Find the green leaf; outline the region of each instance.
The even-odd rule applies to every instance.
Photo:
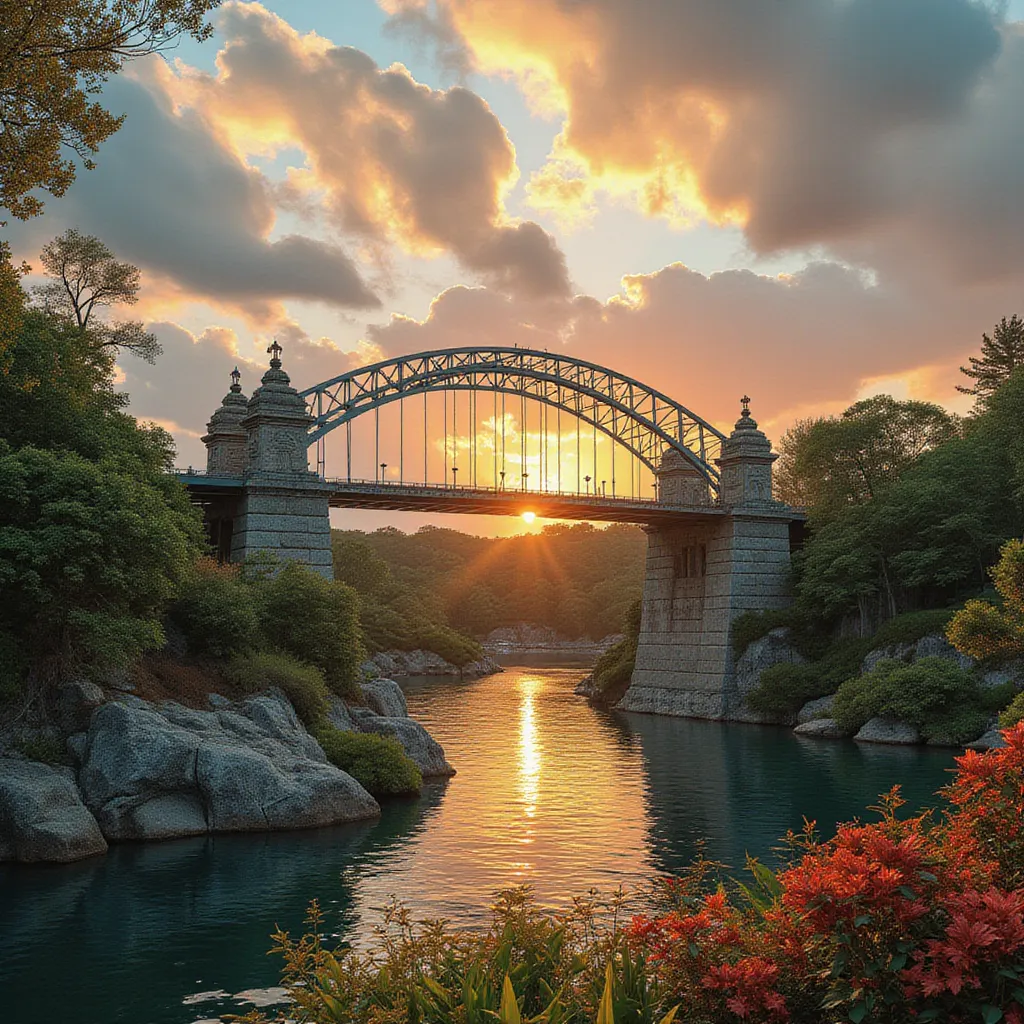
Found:
[[[867,1007],[865,1003],[861,1002],[852,1007],[849,1011],[849,1020],[854,1024],[858,1024],[866,1018],[867,1011]]]
[[[506,974],[504,980],[502,995],[498,1016],[502,1024],[523,1024],[516,996],[510,977]]]
[[[981,1017],[984,1024],[995,1024],[1003,1018],[1003,1011],[999,1007],[989,1004],[983,1004],[981,1011]]]
[[[893,972],[900,971],[903,969],[907,961],[907,955],[904,953],[900,953],[893,956],[890,962],[890,968]]]
[[[854,927],[859,928],[871,923],[872,919],[872,915],[868,914],[860,914],[854,920]]]
[[[614,1015],[613,998],[614,980],[612,964],[610,960],[606,966],[605,983],[598,1010],[596,1024],[614,1024]]]

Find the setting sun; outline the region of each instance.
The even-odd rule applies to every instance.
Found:
[[[526,511],[522,513],[522,519],[528,524],[532,524],[536,518],[536,514],[532,511]]]

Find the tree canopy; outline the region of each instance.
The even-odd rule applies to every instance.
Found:
[[[36,190],[62,196],[76,176],[76,158],[89,170],[100,145],[122,126],[124,116],[109,112],[96,98],[105,82],[128,61],[172,46],[183,33],[204,40],[213,31],[205,18],[221,0],[0,0],[0,206],[21,220],[40,214],[44,205]]]
[[[975,396],[982,405],[989,400],[1002,384],[1006,382],[1016,369],[1024,366],[1024,320],[1016,314],[1009,318],[1003,317],[994,329],[992,336],[983,333],[980,357],[969,357],[969,367],[960,367],[960,371],[975,382],[970,386],[957,385],[957,391]]]
[[[141,321],[108,319],[110,307],[137,303],[141,276],[139,269],[130,263],[118,260],[113,252],[98,238],[69,229],[43,247],[41,263],[50,280],[35,289],[36,297],[48,312],[69,320],[90,337],[98,347],[129,351],[152,363],[162,350],[154,335],[146,331]]]

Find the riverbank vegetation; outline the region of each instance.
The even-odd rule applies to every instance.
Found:
[[[391,907],[367,949],[331,948],[323,912],[314,904],[305,937],[275,934],[275,951],[284,958],[284,981],[294,1001],[278,1018],[308,1023],[410,1021],[573,1024],[655,1024],[671,1014],[687,1024],[726,1024],[730,1021],[903,1024],[906,1020],[1022,1023],[1024,1014],[1024,730],[1023,723],[1006,734],[1006,748],[957,758],[957,771],[939,812],[903,817],[897,790],[882,799],[875,821],[841,824],[831,839],[820,838],[810,823],[802,834],[788,836],[782,866],[776,871],[753,861],[745,878],[735,881],[722,866],[699,861],[688,873],[660,884],[655,905],[630,918],[622,896],[604,903],[584,896],[563,916],[542,911],[522,888],[499,895],[488,930],[461,931],[441,922],[415,923],[401,908]],[[270,1018],[258,1011],[234,1020],[263,1023]]]
[[[134,302],[140,274],[96,239],[70,231],[46,246],[42,262],[50,281],[29,295],[15,279],[3,294],[5,322],[14,325],[0,373],[0,663],[0,701],[6,705],[3,724],[16,723],[25,734],[12,742],[26,756],[46,749],[49,761],[67,759],[52,724],[60,684],[77,677],[145,692],[150,676],[160,674],[159,698],[204,703],[210,690],[241,696],[277,687],[285,693],[305,726],[331,746],[331,759],[379,794],[418,790],[419,770],[396,741],[369,735],[353,742],[327,722],[331,696],[361,703],[360,665],[365,656],[357,592],[342,581],[330,582],[305,566],[259,557],[240,567],[219,565],[207,557],[200,514],[172,474],[174,446],[164,429],[139,422],[126,412],[127,396],[115,390],[115,360],[123,351],[153,361],[160,349],[138,322],[111,319],[105,306]],[[158,653],[181,669],[144,661]]]

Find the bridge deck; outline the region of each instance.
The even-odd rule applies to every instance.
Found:
[[[442,513],[518,516],[531,511],[539,518],[652,525],[664,525],[684,519],[711,519],[727,514],[727,510],[715,505],[697,506],[670,505],[653,499],[550,491],[500,490],[467,487],[336,479],[326,479],[330,507]],[[176,474],[193,496],[199,500],[227,497],[240,491],[244,483],[240,477],[214,477],[192,470]],[[793,510],[765,508],[765,515],[794,519]]]

